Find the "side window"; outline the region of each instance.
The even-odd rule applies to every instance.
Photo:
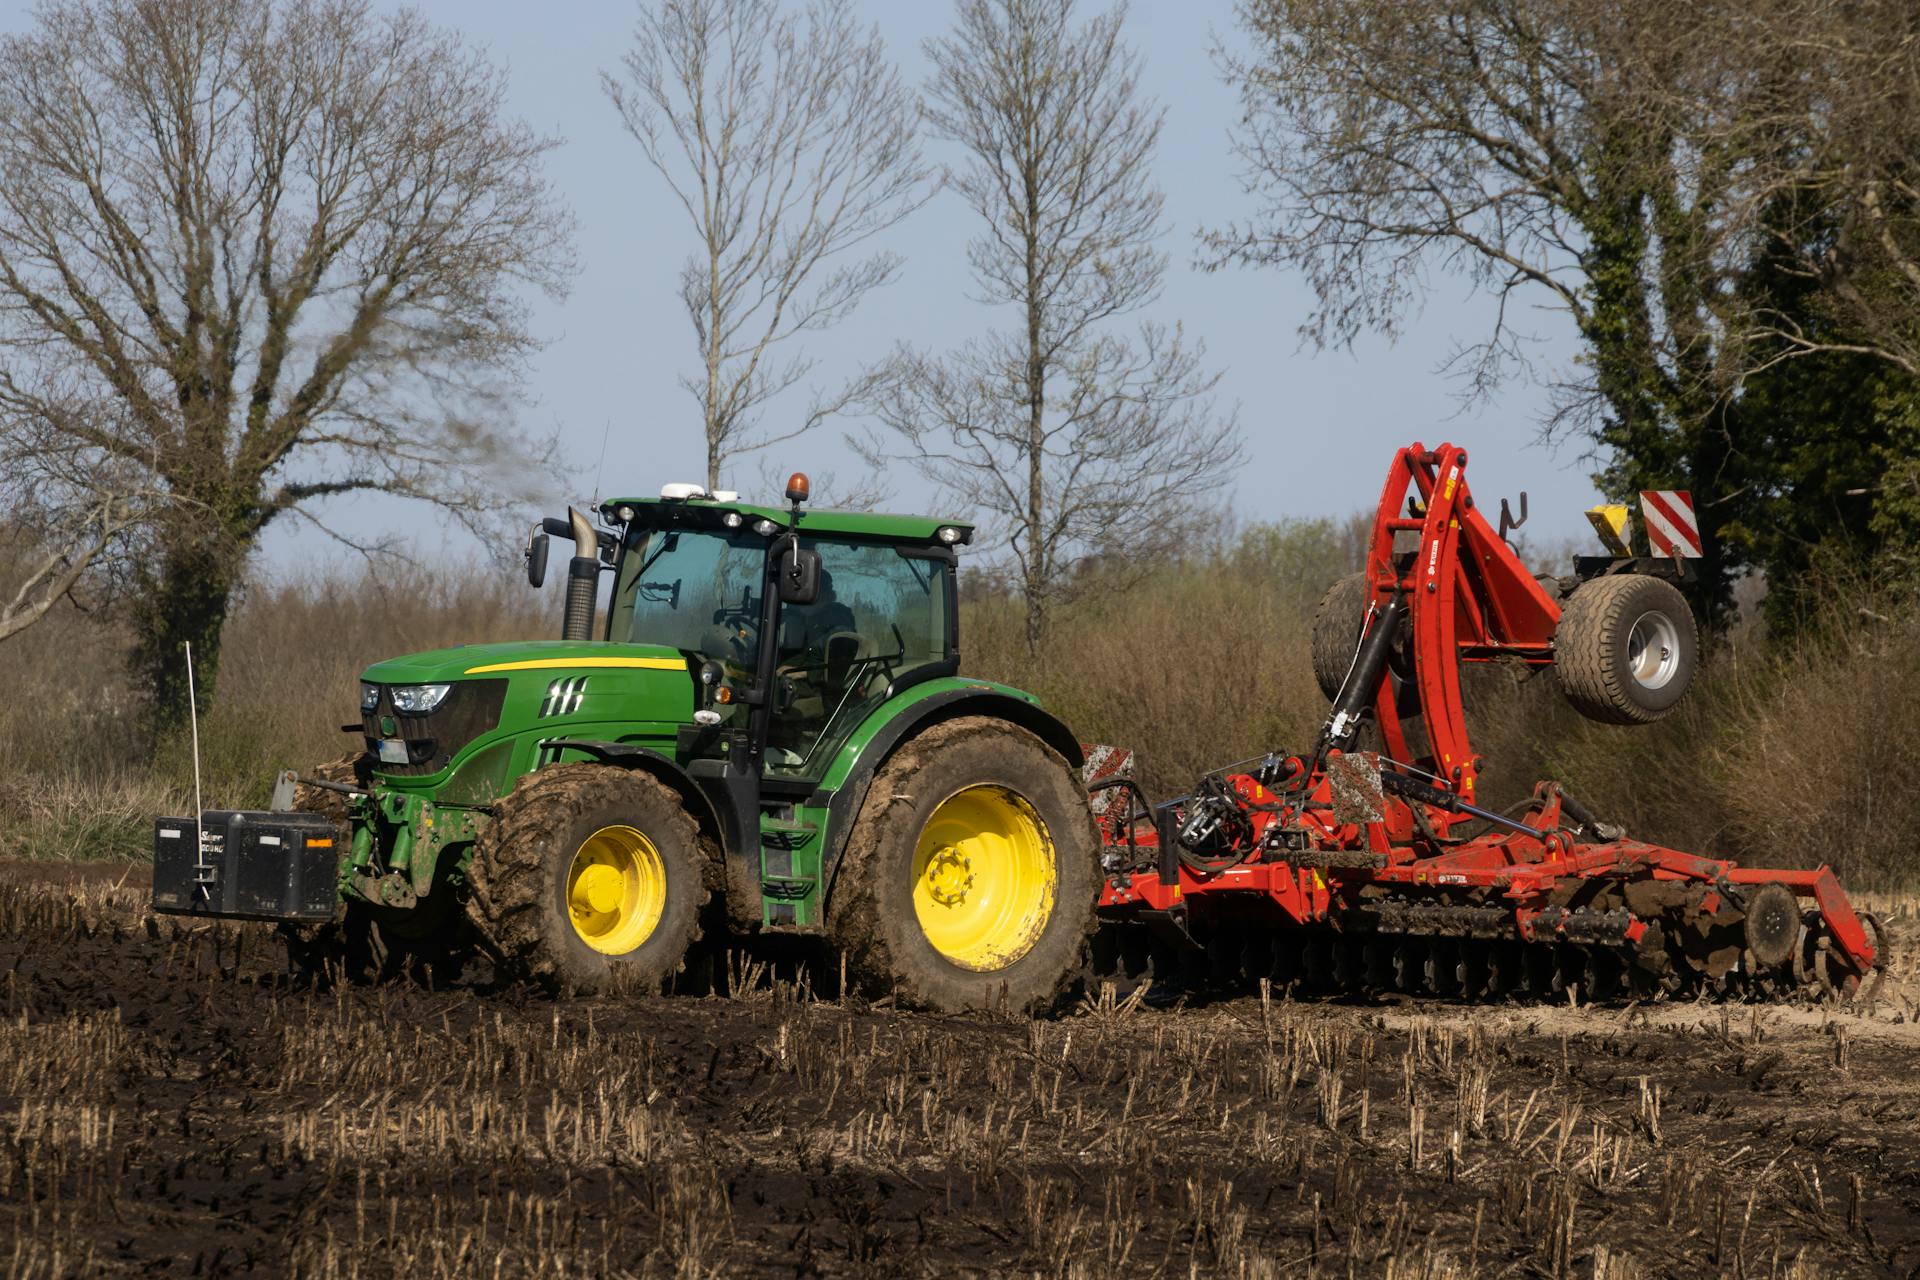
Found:
[[[783,607],[778,651],[785,712],[776,716],[769,752],[770,768],[800,777],[818,772],[897,676],[948,656],[949,573],[942,561],[901,555],[892,545],[809,541],[822,555],[821,593],[812,605]]]

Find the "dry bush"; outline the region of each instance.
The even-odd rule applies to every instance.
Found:
[[[226,630],[214,703],[199,725],[204,796],[209,807],[264,804],[276,770],[333,759],[354,745],[339,729],[357,716],[357,675],[365,666],[384,657],[456,644],[556,635],[558,624],[554,593],[532,594],[516,576],[471,562],[438,567],[407,566],[259,581],[247,588]],[[94,857],[144,853],[153,816],[191,803],[192,763],[185,733],[149,747],[139,724],[146,700],[127,667],[132,633],[119,616],[66,604],[5,645],[6,697],[0,699],[0,856]]]
[[[1309,742],[1327,708],[1312,674],[1306,639],[1312,614],[1327,586],[1358,565],[1359,546],[1348,524],[1319,520],[1253,526],[1226,547],[1203,559],[1137,576],[1110,569],[1112,580],[1087,589],[1079,606],[1059,616],[1036,663],[1026,655],[1019,602],[994,594],[970,602],[961,620],[965,671],[1033,691],[1084,739],[1133,748],[1140,775],[1155,796],[1185,790],[1203,770],[1279,748],[1297,749]]]
[[[1737,845],[1756,854],[1770,850],[1804,863],[1826,862],[1852,884],[1884,886],[1911,880],[1920,862],[1911,833],[1920,828],[1920,665],[1920,614],[1911,601],[1889,603],[1878,593],[1860,593],[1851,601],[1835,600],[1819,636],[1776,654],[1766,673],[1740,689],[1727,723],[1739,730],[1722,735],[1712,770],[1723,781],[1731,835]]]

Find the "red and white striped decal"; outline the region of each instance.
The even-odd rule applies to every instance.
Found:
[[[1651,549],[1656,556],[1699,558],[1703,553],[1703,545],[1691,492],[1679,490],[1640,491],[1640,503]]]

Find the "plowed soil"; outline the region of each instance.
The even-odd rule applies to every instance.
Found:
[[[1047,1021],[940,1018],[825,1000],[749,966],[733,998],[677,996],[555,1002],[532,994],[397,985],[310,990],[289,981],[280,942],[265,926],[211,927],[147,913],[145,868],[0,867],[0,1252],[9,1275],[882,1275],[1905,1276],[1920,1273],[1920,1028],[1914,1023],[1911,914],[1894,917],[1904,974],[1873,1010],[1658,1004],[1629,1008],[1294,1003],[1278,996],[1159,1012],[1098,999]]]

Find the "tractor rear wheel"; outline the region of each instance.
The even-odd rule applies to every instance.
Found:
[[[1007,721],[967,716],[935,726],[906,743],[874,778],[849,840],[828,912],[828,932],[847,960],[849,979],[873,995],[892,994],[905,1003],[947,1011],[1002,1007],[1021,1011],[1053,999],[1074,970],[1093,924],[1098,847],[1091,811],[1067,761],[1031,734]]]
[[[1555,667],[1564,695],[1579,713],[1603,723],[1645,724],[1663,718],[1684,698],[1693,680],[1698,660],[1698,635],[1692,612],[1680,591],[1665,580],[1638,574],[1618,574],[1582,582],[1565,602],[1555,638]]]
[[[1365,574],[1357,572],[1341,577],[1323,596],[1311,623],[1310,646],[1315,677],[1324,695],[1331,701],[1337,697],[1356,658],[1368,602],[1369,589]]]
[[[468,916],[509,977],[529,979],[560,992],[596,992],[617,984],[655,990],[681,967],[689,945],[698,937],[698,914],[708,895],[701,875],[699,829],[677,795],[663,783],[643,773],[596,764],[565,764],[529,773],[497,806],[495,817],[476,843],[469,878]]]

